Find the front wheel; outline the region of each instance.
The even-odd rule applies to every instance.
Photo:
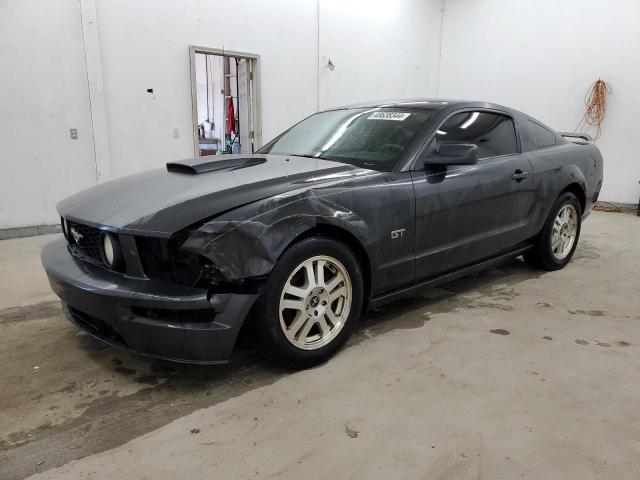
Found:
[[[363,286],[361,270],[358,262],[351,250],[336,240],[326,237],[310,237],[294,245],[285,252],[272,271],[256,307],[259,339],[265,354],[277,362],[297,367],[306,367],[323,362],[335,353],[350,337],[357,323],[362,308]]]
[[[534,248],[524,254],[525,260],[534,266],[548,270],[557,270],[563,268],[570,260],[577,246],[581,228],[581,206],[575,195],[570,192],[566,192],[557,199],[552,208],[542,230],[536,238]]]

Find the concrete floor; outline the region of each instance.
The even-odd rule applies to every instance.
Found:
[[[52,236],[0,241],[0,479],[10,480],[38,473],[37,478],[167,478],[314,478],[542,479],[640,479],[640,219],[631,215],[594,213],[587,221],[574,260],[561,272],[545,273],[529,269],[520,260],[395,303],[368,314],[349,346],[326,365],[302,372],[287,372],[269,366],[251,352],[238,352],[231,367],[188,367],[142,359],[102,345],[66,323],[39,266],[39,249]]]

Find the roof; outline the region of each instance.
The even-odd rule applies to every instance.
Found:
[[[339,106],[327,109],[326,110],[346,109],[357,108],[369,108],[392,107],[419,108],[434,110],[435,109],[439,109],[455,101],[440,99],[397,99],[393,100],[373,101],[347,105],[343,106]]]
[[[492,109],[504,112],[513,116],[520,115],[524,115],[528,118],[532,118],[527,115],[514,109],[490,102],[479,101],[444,99],[398,99],[396,100],[374,101],[335,107],[325,109],[324,111],[361,108],[372,108],[395,107],[430,110],[437,110],[454,111],[460,108],[469,108]]]

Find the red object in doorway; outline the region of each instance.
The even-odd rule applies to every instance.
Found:
[[[235,114],[234,109],[233,98],[228,98],[226,125],[226,133],[230,135],[235,129]]]

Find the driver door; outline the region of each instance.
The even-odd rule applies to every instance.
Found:
[[[520,153],[514,122],[511,117],[495,111],[463,111],[452,115],[440,126],[433,140],[420,157],[427,163],[412,172],[416,203],[416,213],[414,249],[416,257],[416,279],[423,279],[465,266],[505,251],[521,241],[534,199],[532,168],[526,156]],[[478,147],[479,159],[476,165],[428,166],[428,159],[442,143],[474,144]]]

